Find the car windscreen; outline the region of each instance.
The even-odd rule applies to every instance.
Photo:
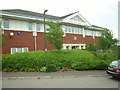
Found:
[[[110,66],[115,67],[119,67],[120,69],[120,61],[112,61],[114,62],[110,63]]]

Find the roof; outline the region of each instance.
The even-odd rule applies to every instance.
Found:
[[[9,13],[22,15],[36,17],[43,17],[45,16],[41,13],[34,12],[25,10],[17,9],[9,9],[7,10],[2,10],[0,11]],[[51,15],[47,15],[46,13],[46,18],[53,19],[57,20],[61,18],[56,16]]]
[[[10,13],[15,14],[19,15],[17,14],[22,15],[35,17],[42,17],[43,18],[44,17],[43,13],[39,13],[25,10],[17,9],[7,9],[5,10],[0,10],[0,11]],[[46,14],[46,18],[56,20],[63,19],[75,13],[77,12],[75,12],[61,17],[57,16],[55,16]]]
[[[39,13],[31,11],[19,9],[3,9],[5,10],[0,10],[1,11],[5,13],[18,15],[22,16],[20,15],[25,16],[38,18],[43,18],[44,16],[44,14],[43,13]],[[58,17],[60,16],[55,16],[46,14],[45,17],[49,19],[56,20],[60,20],[68,17],[74,14],[79,12],[78,10],[77,12],[71,13],[64,16]],[[96,29],[105,29],[103,28],[95,25],[91,25],[91,28]],[[86,19],[86,21],[87,21],[87,20]]]
[[[78,12],[79,11],[72,13],[61,17],[59,18],[63,19],[74,14]]]
[[[102,27],[94,25],[93,25],[90,27],[94,28],[103,30],[101,29],[106,29]]]

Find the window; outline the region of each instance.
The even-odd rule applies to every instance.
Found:
[[[120,61],[112,61],[114,62],[110,63],[110,66],[116,66],[117,67],[120,63]]]
[[[89,35],[89,30],[85,30],[85,35]]]
[[[77,26],[77,33],[79,33],[79,28]]]
[[[22,48],[17,48],[17,52],[22,52]]]
[[[97,36],[101,36],[101,32],[99,31],[94,31],[94,35]]]
[[[13,54],[19,52],[24,52],[28,51],[28,47],[24,47],[20,48],[11,48],[11,54]]]
[[[91,30],[85,30],[85,34],[88,35],[93,35],[93,31]]]
[[[9,28],[9,20],[5,19],[7,20],[4,20],[4,28]]]
[[[36,27],[37,31],[40,31],[40,24],[38,23],[37,22]]]
[[[66,46],[66,49],[69,49],[69,46]]]
[[[70,34],[71,30],[70,27],[68,27],[68,31]]]
[[[82,32],[82,28],[79,28],[78,33],[81,34],[82,34],[83,30]]]
[[[89,35],[93,35],[93,31],[92,30],[88,30],[88,33]]]
[[[67,34],[67,31],[68,27],[66,25],[65,27],[65,31]]]
[[[32,30],[32,22],[29,22],[28,25],[28,30]]]
[[[75,29],[75,33],[77,33],[77,28],[75,27],[74,31]]]
[[[72,27],[69,27],[70,31],[71,34],[72,32]]]
[[[79,46],[72,46],[72,49],[79,49]]]
[[[72,27],[72,33],[74,33],[74,27]]]

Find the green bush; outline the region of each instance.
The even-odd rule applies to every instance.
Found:
[[[56,65],[52,64],[51,63],[48,67],[48,72],[56,72],[57,70],[57,69]]]
[[[46,72],[47,68],[45,66],[41,68],[40,71],[42,72]]]
[[[96,45],[95,47],[94,43],[90,43],[90,45],[86,44],[86,49],[89,51],[96,51]]]
[[[101,60],[108,60],[112,61],[117,59],[113,53],[109,51],[100,51],[96,53],[96,57]]]
[[[98,52],[94,54],[88,51],[84,50],[63,50],[59,51],[57,50],[53,50],[51,51],[47,51],[47,58],[46,56],[48,63],[48,71],[50,72],[54,72],[61,69],[67,69],[84,70],[91,70],[102,69],[106,69],[107,65],[112,61],[116,59],[113,53],[107,52]],[[17,53],[10,55],[11,54],[2,55],[2,71],[7,72],[16,71],[20,71],[35,72],[46,71],[42,68],[46,65],[45,56],[45,52],[43,51],[37,51],[35,52],[31,52]]]
[[[115,46],[111,48],[111,52],[115,55],[116,58],[120,59],[120,47],[116,46]]]
[[[88,69],[88,65],[82,62],[77,62],[72,64],[72,68],[76,70],[87,70]]]

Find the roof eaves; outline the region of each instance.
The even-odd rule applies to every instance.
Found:
[[[72,13],[71,13],[67,15],[59,17],[61,18],[59,19],[63,19],[74,14],[78,12],[79,11]]]
[[[39,18],[37,17],[41,18],[42,17],[43,19],[44,15],[43,14],[35,12],[25,10],[17,9],[9,9],[11,10],[8,9],[6,10],[0,10],[0,11],[9,13],[19,15],[23,15],[33,17]],[[60,18],[61,17],[49,15],[46,14],[46,18],[55,20],[59,20]]]

